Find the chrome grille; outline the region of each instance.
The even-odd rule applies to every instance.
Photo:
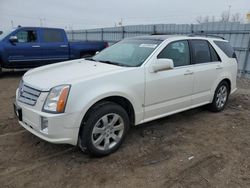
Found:
[[[38,90],[28,86],[23,83],[20,83],[18,94],[18,100],[23,103],[34,106],[36,104],[37,100],[40,95],[41,91]]]

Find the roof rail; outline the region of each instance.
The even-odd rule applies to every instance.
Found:
[[[198,31],[200,32],[194,32],[188,35],[188,36],[192,37],[197,36],[201,36],[210,37],[219,38],[225,40],[225,38],[217,35],[208,34],[203,31]]]

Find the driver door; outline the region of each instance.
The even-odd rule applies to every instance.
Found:
[[[174,63],[174,68],[170,70],[166,70],[155,73],[153,73],[146,69],[146,78],[145,101],[145,107],[144,120],[148,121],[184,110],[190,108],[191,104],[191,98],[193,91],[194,76],[193,73],[193,66],[190,61],[190,54],[188,41],[184,40],[172,42],[165,47],[160,53],[157,57],[159,59],[163,58],[168,59],[172,59]]]
[[[9,41],[6,46],[5,46],[8,58],[9,65],[12,67],[32,67],[39,66],[41,62],[42,58],[42,53],[40,47],[38,31],[37,29],[19,29],[15,34],[14,32],[14,36],[17,36],[18,41],[14,43]]]

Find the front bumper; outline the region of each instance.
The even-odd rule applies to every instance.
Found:
[[[21,112],[21,117],[17,118],[20,125],[33,134],[42,139],[52,143],[77,145],[79,129],[79,127],[74,127],[74,123],[77,117],[77,114],[69,114],[65,113],[61,114],[51,114],[43,112],[40,110],[35,109],[35,108],[28,105],[22,103],[16,100],[16,102],[14,105],[14,109],[17,114],[18,110]],[[42,128],[42,122],[41,117],[46,118],[47,122],[47,128],[45,132]]]

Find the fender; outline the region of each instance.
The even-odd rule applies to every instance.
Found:
[[[226,79],[228,79],[230,82],[231,92],[233,88],[232,89],[233,80],[232,75],[227,72],[223,72],[214,82],[213,87],[212,85],[211,96],[210,102],[214,101],[213,100],[214,94],[216,89],[220,82]]]
[[[143,109],[139,102],[136,102],[135,96],[134,98],[130,97],[135,95],[130,95],[128,94],[133,92],[130,92],[119,91],[115,92],[111,91],[106,91],[101,93],[101,91],[99,95],[94,96],[94,92],[95,93],[97,92],[93,90],[93,91],[88,93],[88,99],[84,98],[84,97],[78,101],[82,101],[82,102],[83,103],[78,103],[78,108],[80,108],[80,114],[78,120],[76,120],[75,125],[77,127],[79,127],[81,124],[83,118],[87,112],[93,105],[102,100],[109,97],[121,97],[126,99],[131,103],[135,113],[135,124],[139,124],[139,122],[142,122],[143,118]],[[83,102],[83,101],[87,101],[85,102],[87,103]],[[98,91],[100,91],[99,88]]]
[[[111,76],[92,80],[91,83],[87,81],[84,83],[75,84],[71,89],[68,101],[69,106],[66,107],[66,111],[75,112],[80,114],[74,125],[75,127],[79,127],[82,121],[82,119],[86,113],[93,105],[99,101],[108,97],[122,97],[128,100],[131,104],[134,110],[135,114],[135,124],[139,124],[143,120],[143,116],[144,108],[143,110],[144,96],[144,72],[136,70],[131,72],[131,74],[137,74],[140,79],[136,80],[132,86],[127,84],[127,82],[133,83],[133,75],[129,78],[123,79],[122,73],[117,73],[118,76],[116,77]]]

